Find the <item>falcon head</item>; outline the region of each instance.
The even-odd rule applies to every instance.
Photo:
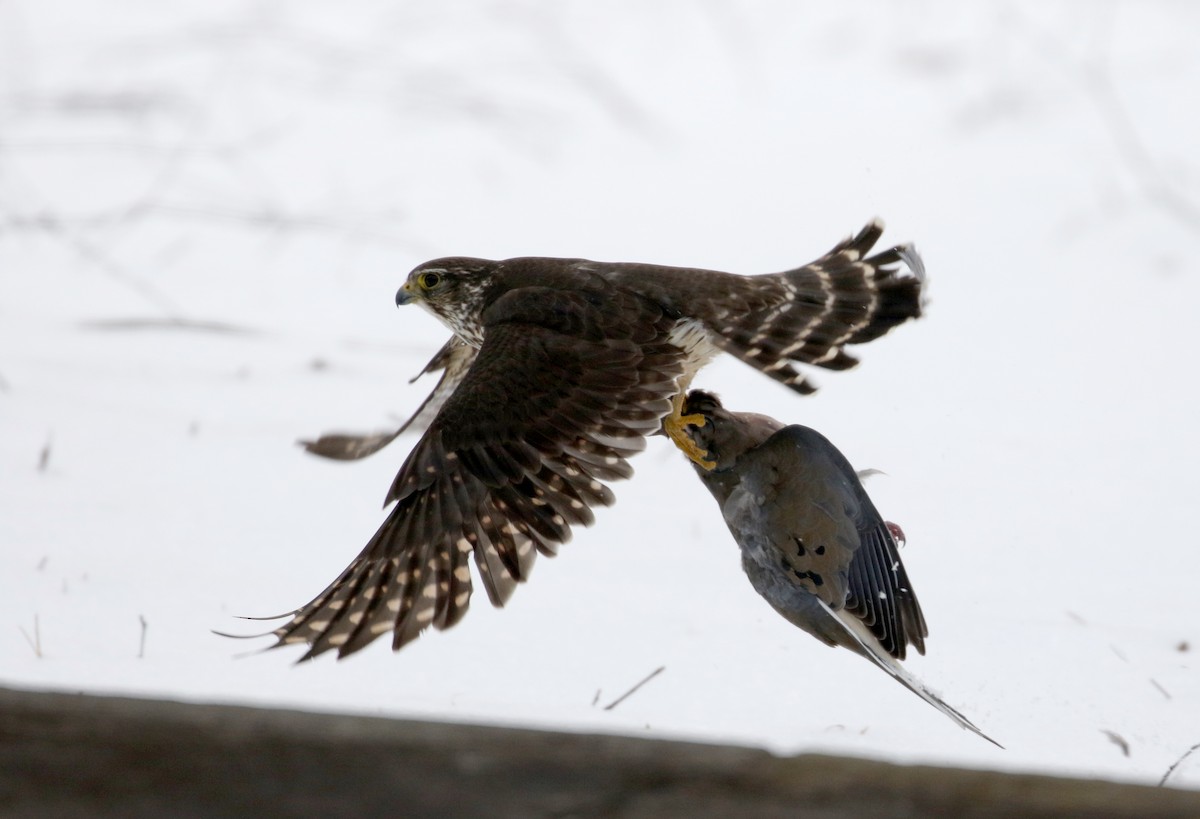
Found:
[[[458,257],[448,257],[425,262],[414,269],[396,295],[396,306],[416,303],[429,311],[471,346],[478,348],[483,341],[482,312],[487,302],[487,294],[494,282],[494,262],[482,259]]]

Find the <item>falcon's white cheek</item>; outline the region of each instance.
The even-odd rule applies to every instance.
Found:
[[[482,328],[457,313],[453,301],[447,299],[445,294],[441,294],[436,303],[423,296],[415,297],[414,302],[426,310],[470,347],[477,349],[482,345],[483,337]]]
[[[446,316],[437,310],[433,304],[420,293],[415,293],[411,303],[417,305],[423,310],[431,315],[445,326],[452,330],[456,330],[452,322],[449,321]]]

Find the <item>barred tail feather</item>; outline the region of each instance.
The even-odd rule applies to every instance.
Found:
[[[864,343],[880,337],[899,324],[921,315],[924,266],[912,245],[902,245],[868,256],[883,231],[883,222],[874,220],[816,261],[794,270],[745,279],[748,287],[777,294],[766,307],[740,315],[735,322],[717,328],[717,346],[804,395],[816,389],[793,364],[800,363],[835,370],[852,368],[859,360],[844,350],[845,345]]]

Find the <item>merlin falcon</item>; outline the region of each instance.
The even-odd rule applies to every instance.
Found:
[[[664,432],[698,465],[712,467],[687,431],[705,418],[682,414],[683,399],[696,372],[719,352],[729,353],[802,395],[815,391],[796,363],[843,371],[858,362],[844,348],[873,340],[921,313],[923,265],[912,246],[898,246],[870,255],[884,228],[875,220],[814,262],[782,273],[746,276],[709,270],[530,256],[499,261],[460,257],[436,259],[415,267],[395,297],[398,305],[420,304],[454,332],[423,372],[443,371],[440,382],[411,420],[394,433],[369,436],[329,435],[307,445],[316,454],[351,459],[374,453],[406,428],[425,428],[391,486],[384,505],[395,504],[369,543],[333,583],[273,632],[279,645],[308,644],[303,660],[335,649],[342,658],[390,631],[396,651],[429,627],[446,630],[464,617],[472,592],[471,559],[492,605],[503,606],[518,583],[527,580],[537,554],[552,555],[571,538],[571,526],[593,524],[593,507],[611,505],[615,498],[605,482],[631,477],[628,458],[645,448],[645,437]]]

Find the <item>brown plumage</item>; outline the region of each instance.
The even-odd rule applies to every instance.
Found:
[[[421,303],[455,332],[425,371],[445,370],[436,390],[404,427],[429,426],[400,470],[386,499],[396,504],[367,546],[336,581],[274,632],[279,644],[308,643],[307,658],[334,648],[343,657],[390,630],[396,650],[430,626],[445,629],[464,616],[472,589],[470,556],[493,605],[501,606],[528,575],[536,553],[552,554],[571,537],[571,526],[593,522],[592,508],[614,502],[605,482],[631,476],[627,458],[644,447],[644,440],[673,418],[691,377],[718,351],[726,351],[803,394],[814,390],[793,362],[841,370],[856,363],[843,347],[872,340],[920,312],[922,268],[914,249],[901,246],[868,257],[883,228],[876,221],[813,263],[783,273],[752,276],[651,265],[531,257],[499,261],[464,258],[438,259],[416,267],[397,295],[397,304]],[[397,434],[327,436],[305,445],[316,454],[354,459],[378,450]]]

